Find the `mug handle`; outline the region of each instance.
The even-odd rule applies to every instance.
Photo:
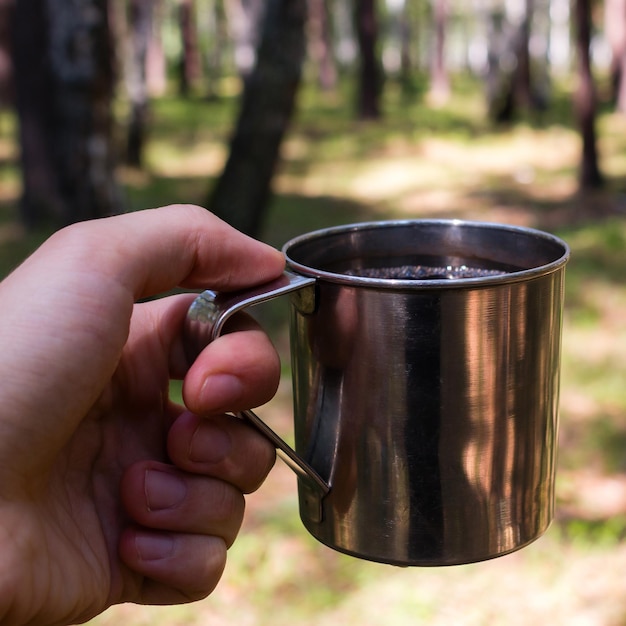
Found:
[[[232,293],[224,292],[204,291],[193,302],[188,311],[184,330],[187,355],[191,363],[196,358],[202,349],[221,334],[225,323],[233,314],[249,307],[291,292],[297,309],[305,314],[313,313],[316,305],[315,278],[302,276],[286,270],[281,277],[263,285]],[[330,486],[317,472],[314,468],[297,454],[291,447],[251,410],[245,410],[238,413],[238,417],[248,420],[259,432],[272,442],[281,458],[311,490],[325,496],[330,490]]]

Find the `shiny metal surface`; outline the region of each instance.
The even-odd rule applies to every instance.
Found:
[[[194,300],[187,313],[185,332],[186,338],[185,345],[189,361],[194,360],[201,349],[220,335],[227,321],[234,313],[287,293],[299,292],[292,297],[292,304],[303,314],[313,313],[315,305],[314,279],[289,272],[285,272],[281,277],[267,284],[241,292],[227,293],[219,293],[209,290],[204,291]],[[239,413],[239,417],[248,420],[266,437],[274,444],[282,460],[317,494],[326,494],[329,490],[328,484],[320,477],[318,473],[251,410],[246,410]]]
[[[297,456],[316,472],[329,489],[319,489],[307,476],[299,477],[300,514],[305,527],[324,544],[357,557],[401,565],[446,565],[477,561],[505,554],[526,545],[545,531],[553,516],[559,392],[559,370],[564,269],[569,255],[567,245],[555,237],[535,230],[492,224],[438,220],[362,224],[318,231],[292,240],[284,248],[292,272],[315,280],[314,306],[302,307],[297,297],[291,305],[291,343]],[[398,280],[357,276],[360,269],[400,267],[409,264],[502,269],[506,274],[456,279]]]

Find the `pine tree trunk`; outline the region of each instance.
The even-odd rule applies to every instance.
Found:
[[[208,202],[210,210],[238,229],[252,235],[258,235],[271,193],[271,182],[279,157],[280,145],[289,125],[295,105],[297,91],[299,86],[305,50],[304,30],[306,18],[306,0],[268,0],[261,39],[257,53],[256,65],[246,81],[237,125],[230,147],[230,154],[224,170]]]
[[[358,83],[357,110],[358,116],[362,119],[377,119],[381,116],[380,103],[380,97],[382,81],[381,69],[377,54],[378,36],[378,21],[376,9],[376,0],[354,0],[354,10],[355,24],[360,54],[360,66]]]
[[[130,45],[131,50],[127,80],[127,88],[130,104],[130,112],[127,137],[126,158],[126,164],[140,168],[142,164],[143,151],[146,137],[149,106],[147,75],[147,62],[149,45],[152,33],[153,11],[153,0],[129,0],[129,15]]]
[[[20,206],[23,220],[30,227],[50,222],[56,226],[119,212],[121,203],[114,175],[111,104],[113,89],[112,49],[106,0],[19,0],[15,7],[13,27],[13,55],[15,71],[16,104],[19,117],[23,190]]]
[[[518,107],[526,110],[530,110],[533,104],[530,53],[530,47],[531,26],[534,9],[534,4],[533,0],[526,0],[525,4],[526,10],[519,26],[519,36],[517,48],[517,67],[515,72],[513,85],[515,102]]]
[[[201,73],[201,65],[200,60],[196,26],[196,13],[195,0],[180,0],[179,9],[179,22],[181,38],[181,55],[179,67],[179,90],[181,95],[187,96],[200,79]]]
[[[431,74],[430,97],[435,104],[443,104],[448,100],[450,93],[449,79],[445,59],[445,43],[447,12],[447,4],[446,0],[435,0],[434,11],[435,49],[431,66]]]
[[[309,0],[309,28],[311,44],[311,56],[317,65],[318,71],[318,79],[320,87],[324,90],[328,91],[334,89],[337,83],[337,72],[332,47],[327,0]]]
[[[590,53],[591,29],[591,0],[576,0],[575,5],[576,33],[576,42],[578,57],[578,88],[575,99],[575,108],[582,140],[582,149],[579,179],[581,188],[586,189],[601,187],[603,183],[603,177],[599,169],[595,126],[596,108],[596,98],[595,87],[591,67]]]
[[[219,97],[219,81],[224,73],[225,50],[227,49],[229,36],[228,37],[227,16],[224,4],[225,0],[213,0],[210,19],[211,25],[209,36],[211,43],[210,47],[206,54],[207,76],[207,98],[211,100]]]
[[[489,118],[498,123],[511,123],[520,109],[531,110],[535,104],[532,81],[529,44],[534,7],[534,0],[526,0],[524,4],[525,8],[523,15],[512,17],[498,8],[492,11],[490,25],[488,87]]]
[[[626,0],[605,0],[605,29],[606,37],[610,47],[612,56],[611,60],[610,73],[613,93],[616,109],[622,113],[626,113],[626,70]]]

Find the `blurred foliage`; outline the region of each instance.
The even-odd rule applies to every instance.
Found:
[[[564,539],[573,543],[582,548],[588,548],[590,545],[608,547],[613,547],[626,538],[626,515],[619,515],[606,520],[597,520],[575,519],[565,523],[562,526],[562,534]]]

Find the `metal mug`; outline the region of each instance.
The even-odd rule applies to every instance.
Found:
[[[326,229],[295,237],[284,246],[288,269],[278,281],[239,293],[203,292],[188,310],[187,331],[198,344],[217,338],[230,314],[290,291],[290,341],[293,379],[295,451],[252,412],[242,414],[271,439],[298,476],[300,517],[311,534],[329,547],[360,558],[403,566],[430,566],[469,563],[500,556],[529,544],[545,531],[553,518],[564,271],[570,253],[567,244],[551,234],[516,226],[453,220],[407,220],[364,223]]]

